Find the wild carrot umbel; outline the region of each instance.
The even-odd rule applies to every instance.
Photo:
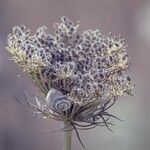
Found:
[[[127,46],[124,39],[119,36],[114,36],[110,34],[107,36],[102,35],[99,29],[85,31],[82,35],[76,32],[80,24],[75,25],[68,19],[66,17],[62,17],[60,22],[54,25],[54,34],[50,34],[45,26],[39,28],[34,35],[31,35],[30,30],[26,29],[25,26],[18,27],[14,27],[13,33],[8,36],[8,46],[7,48],[12,55],[13,60],[23,69],[31,79],[35,85],[39,87],[43,95],[40,99],[36,97],[37,106],[31,103],[29,97],[27,97],[27,102],[34,108],[34,112],[44,118],[52,118],[64,122],[65,126],[62,130],[66,132],[66,150],[71,150],[71,131],[74,130],[82,146],[84,146],[79,136],[78,129],[91,129],[97,126],[105,126],[111,130],[109,126],[114,124],[110,123],[110,118],[118,119],[117,117],[109,113],[108,114],[108,109],[113,106],[119,97],[126,94],[130,94],[133,87],[131,80],[127,73],[128,69],[130,65],[128,55],[126,49]]]

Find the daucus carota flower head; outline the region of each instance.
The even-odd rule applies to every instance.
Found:
[[[77,31],[79,24],[74,25],[70,20],[63,16],[60,21],[54,25],[54,34],[49,33],[45,26],[39,28],[34,35],[31,35],[30,31],[23,26],[19,27],[14,27],[13,33],[8,36],[8,48],[14,60],[31,78],[34,83],[38,86],[45,96],[45,98],[37,99],[37,106],[31,105],[45,118],[51,117],[60,120],[69,120],[72,125],[76,125],[82,127],[87,127],[101,124],[108,127],[108,121],[109,117],[116,117],[105,111],[113,105],[117,98],[127,93],[130,93],[133,87],[131,80],[127,73],[130,64],[126,48],[126,44],[123,38],[119,36],[114,36],[111,34],[104,36],[98,29],[92,30],[88,30],[80,34]],[[89,124],[83,126],[78,122],[83,122]]]

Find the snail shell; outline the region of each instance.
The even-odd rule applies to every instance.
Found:
[[[57,112],[61,113],[68,110],[71,106],[71,101],[69,101],[69,98],[68,100],[67,95],[64,95],[59,91],[53,88],[48,92],[46,99],[47,106],[54,111]]]

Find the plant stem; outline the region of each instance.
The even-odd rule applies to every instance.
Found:
[[[66,121],[64,123],[65,131],[66,129],[65,134],[65,146],[64,150],[71,150],[71,145],[72,135],[71,131],[72,133],[70,123]]]

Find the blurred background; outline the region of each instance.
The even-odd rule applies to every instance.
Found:
[[[14,95],[18,97],[20,101],[24,100],[21,94],[24,89],[29,95],[33,96],[38,92],[28,79],[16,65],[15,63],[9,60],[10,55],[5,48],[7,44],[7,36],[15,25],[21,25],[23,24],[35,31],[39,26],[44,25],[48,26],[51,31],[54,23],[58,21],[63,14],[75,22],[79,20],[81,22],[81,26],[80,30],[99,28],[105,35],[109,32],[118,35],[120,34],[126,38],[129,45],[128,48],[128,52],[132,59],[131,60],[132,65],[130,71],[133,81],[136,85],[133,92],[134,96],[130,96],[122,97],[110,111],[115,115],[122,119],[124,121],[115,121],[116,126],[112,128],[114,132],[112,133],[105,128],[96,128],[92,130],[79,132],[87,150],[150,150],[150,83],[150,14],[150,0],[0,0],[0,150],[63,150],[63,133],[59,132],[53,134],[52,132],[61,128],[63,123],[52,120],[44,120],[33,118],[31,113],[23,106],[14,100]],[[82,149],[74,133],[73,138],[73,146],[72,150],[78,150]]]

